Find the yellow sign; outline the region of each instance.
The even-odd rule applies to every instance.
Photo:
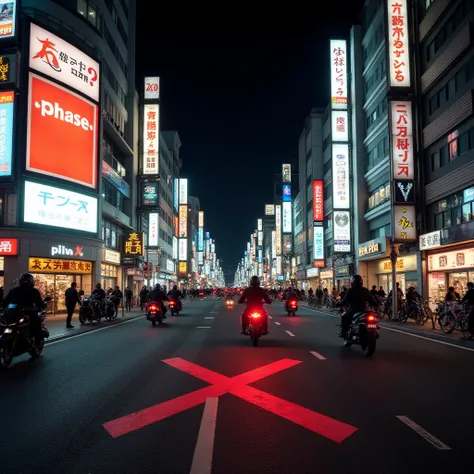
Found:
[[[29,271],[33,273],[50,273],[73,274],[92,274],[92,262],[59,259],[31,257],[29,260]]]
[[[10,80],[10,60],[8,56],[0,56],[0,82],[9,82]]]
[[[186,238],[187,236],[187,226],[188,210],[188,206],[186,205],[180,205],[179,208],[179,237],[182,238]]]
[[[143,233],[139,232],[129,232],[125,241],[125,246],[124,251],[125,255],[138,256],[144,256],[144,238]]]
[[[178,273],[179,271],[179,276],[186,276],[187,274],[187,262],[183,261],[181,261],[180,263],[179,261]]]

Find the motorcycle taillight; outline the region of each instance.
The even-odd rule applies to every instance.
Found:
[[[153,306],[150,307],[151,312],[152,311],[156,311],[157,309],[157,307],[153,305]]]

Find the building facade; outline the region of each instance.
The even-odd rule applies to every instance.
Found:
[[[87,293],[100,281],[106,287],[132,285],[133,278],[123,274],[121,264],[125,237],[137,228],[136,205],[137,145],[137,95],[135,91],[135,3],[115,0],[104,1],[97,7],[86,1],[48,1],[38,2],[25,0],[15,13],[18,18],[15,34],[0,43],[0,51],[10,57],[16,84],[2,84],[2,94],[9,92],[14,94],[12,113],[28,116],[28,121],[12,120],[12,145],[9,157],[2,156],[0,183],[3,203],[7,203],[1,224],[2,248],[10,249],[2,252],[4,288],[8,291],[20,274],[28,271],[34,274],[37,286],[43,294],[53,296],[53,311],[64,311],[62,295],[73,280]],[[48,130],[48,142],[44,141],[41,129]],[[53,51],[47,41],[55,43]],[[76,124],[68,117],[75,115]]]

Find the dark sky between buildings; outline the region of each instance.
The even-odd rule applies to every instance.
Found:
[[[164,8],[162,2],[137,2],[137,87],[141,89],[144,75],[159,75],[161,83],[161,130],[178,130],[183,144],[181,151],[183,162],[182,176],[189,178],[189,194],[198,196],[205,214],[205,227],[217,241],[217,255],[221,258],[228,284],[245,249],[250,234],[264,211],[264,204],[273,202],[275,176],[281,169],[281,164],[287,162],[297,165],[298,141],[305,118],[313,107],[325,107],[329,101],[329,38],[349,38],[350,26],[357,22],[363,0],[329,3],[323,8],[315,2],[306,6],[299,4],[299,11],[266,11],[266,17],[247,9],[241,12],[189,10],[182,4],[174,9]]]

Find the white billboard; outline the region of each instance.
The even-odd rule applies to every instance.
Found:
[[[408,29],[408,15],[407,0],[397,0],[396,2],[389,0],[387,5],[388,21],[389,63],[389,79],[390,87],[411,87],[410,72],[410,41]]]
[[[332,172],[333,194],[333,209],[350,209],[350,187],[349,164],[349,149],[348,144],[332,144]]]
[[[276,232],[276,250],[277,256],[282,254],[281,253],[281,206],[276,204],[275,208],[275,212]]]
[[[331,112],[332,138],[332,142],[348,142],[349,138],[348,127],[348,112],[344,110],[336,110]]]
[[[414,153],[413,130],[413,119],[411,102],[407,101],[390,101],[391,125],[392,169],[393,179],[414,179]]]
[[[178,260],[183,261],[187,261],[187,239],[179,239],[178,256]]]
[[[258,219],[257,222],[257,229],[258,231],[262,231],[263,229],[263,221],[262,219]]]
[[[282,229],[283,233],[291,233],[292,231],[292,207],[291,202],[283,202],[282,217]]]
[[[272,238],[271,242],[272,246],[271,250],[272,254],[272,259],[276,258],[277,254],[276,249],[276,232],[274,229],[272,232]]]
[[[331,109],[347,109],[348,105],[348,95],[347,72],[347,44],[345,40],[330,40],[330,58],[331,80]]]
[[[186,179],[179,179],[179,204],[187,204],[188,202],[188,180]]]
[[[275,213],[275,206],[273,205],[267,205],[269,204],[265,205],[265,215],[267,216],[274,215]]]
[[[97,233],[98,229],[98,202],[97,198],[83,194],[52,186],[25,181],[24,204],[23,202],[24,211],[23,218],[24,222],[66,229],[71,229],[91,233]]]
[[[313,260],[324,260],[324,229],[322,225],[317,225],[319,226],[313,225]]]
[[[159,146],[160,124],[160,112],[158,104],[145,104],[143,111],[143,174],[148,175],[155,175],[159,174]]]
[[[178,260],[178,238],[174,236],[173,237],[173,246],[172,255],[174,260]]]
[[[291,164],[283,164],[282,167],[282,182],[285,183],[291,183]]]
[[[160,96],[160,77],[145,77],[144,86],[144,100],[159,100]]]
[[[148,246],[153,247],[157,247],[159,243],[159,214],[157,213],[150,213],[149,216],[149,225],[148,242]]]
[[[29,67],[38,71],[78,91],[94,100],[99,103],[100,79],[100,68],[99,63],[94,60],[79,49],[52,33],[32,23],[30,23],[30,32]]]
[[[198,227],[201,228],[205,227],[204,226],[204,213],[203,211],[199,211],[198,223]]]
[[[333,230],[334,248],[334,252],[350,252],[351,244],[351,234],[350,215],[350,211],[334,211],[333,216]]]

